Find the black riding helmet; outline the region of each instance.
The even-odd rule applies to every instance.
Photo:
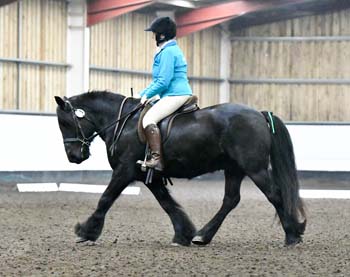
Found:
[[[169,17],[162,17],[155,19],[151,24],[149,28],[145,29],[145,31],[151,31],[156,34],[156,38],[157,46],[163,42],[167,41],[174,38],[176,35],[176,23]]]

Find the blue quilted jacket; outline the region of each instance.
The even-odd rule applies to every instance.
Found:
[[[192,95],[192,91],[189,84],[187,76],[187,64],[183,53],[177,44],[175,40],[168,43],[155,55],[154,60],[152,73],[153,79],[152,83],[139,94],[142,96],[146,95],[147,98],[150,98],[158,94],[161,98],[165,96],[171,96]]]

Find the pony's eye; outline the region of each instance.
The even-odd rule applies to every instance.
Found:
[[[84,118],[85,116],[85,111],[81,109],[76,109],[75,111],[75,115],[79,118]]]

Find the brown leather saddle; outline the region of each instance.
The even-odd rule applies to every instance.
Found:
[[[160,128],[161,133],[163,142],[167,139],[170,133],[172,126],[173,123],[176,117],[182,114],[185,114],[193,112],[199,109],[198,104],[198,97],[193,95],[177,110],[172,114],[168,116],[159,122],[158,125]],[[139,138],[142,143],[146,143],[146,138],[144,133],[144,129],[142,125],[142,122],[143,118],[147,112],[152,106],[153,105],[149,104],[141,111],[141,114],[138,123],[138,134]]]

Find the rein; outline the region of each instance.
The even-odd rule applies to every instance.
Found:
[[[123,116],[123,118],[121,116],[124,106],[129,97],[125,98],[124,98],[120,106],[119,112],[113,135],[112,143],[110,147],[110,151],[112,156],[113,156],[116,149],[116,146],[119,139],[121,135],[125,125],[127,121],[131,115],[131,113],[129,113]],[[126,119],[123,122],[119,131],[117,135],[117,132],[121,119]],[[141,108],[143,105],[144,104],[141,104]]]
[[[83,146],[85,145],[89,147],[94,138],[96,137],[106,130],[115,125],[116,125],[114,133],[113,139],[115,139],[115,135],[121,120],[126,119],[123,124],[121,129],[117,137],[118,140],[122,130],[124,126],[127,119],[133,114],[144,106],[144,105],[140,103],[132,110],[126,114],[122,115],[122,110],[126,100],[130,98],[128,97],[123,100],[120,109],[117,119],[101,129],[97,131],[92,136],[86,137],[80,124],[79,120],[84,118],[94,125],[94,124],[90,119],[85,116],[85,112],[80,109],[75,109],[69,100],[65,98],[65,101],[69,106],[71,110],[73,119],[75,124],[76,131],[80,133],[80,138],[78,134],[76,138],[65,138],[63,143],[80,142],[81,144],[81,151],[83,151]],[[117,140],[114,140],[112,146],[114,146]]]

